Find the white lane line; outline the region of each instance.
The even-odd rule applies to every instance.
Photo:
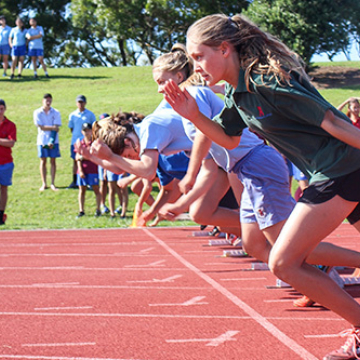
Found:
[[[93,309],[93,307],[91,306],[83,306],[81,307],[48,307],[38,308],[34,308],[35,311],[42,311],[59,310],[80,310]]]
[[[204,296],[198,296],[182,303],[173,303],[155,304],[149,304],[149,306],[159,307],[163,306],[165,307],[172,306],[176,307],[180,306],[184,306],[203,305],[208,305],[208,303],[206,302],[200,302],[206,297]]]
[[[245,320],[251,320],[250,316],[241,316],[207,315],[185,315],[163,314],[137,314],[99,313],[60,313],[54,312],[52,313],[48,312],[44,313],[36,312],[0,312],[0,316],[14,316],[16,317],[21,316],[30,317],[28,316],[37,317],[74,317],[97,318],[156,318],[160,318],[171,319],[175,318],[182,319],[216,319]]]
[[[51,343],[45,344],[47,343],[35,344],[23,344],[20,346],[25,347],[61,347],[80,346],[94,346],[97,344],[94,342],[83,342],[81,343]]]
[[[68,286],[72,287],[73,286],[77,286],[81,284],[78,282],[72,282],[70,283],[36,283],[29,286],[34,287],[59,287]]]
[[[162,264],[166,261],[164,260],[160,260],[146,265],[127,265],[123,267],[126,268],[133,268],[131,267],[140,268],[157,267],[163,267],[164,265]]]
[[[284,333],[255,310],[243,301],[221,285],[209,276],[204,273],[192,264],[186,260],[163,241],[147,229],[142,228],[142,231],[152,238],[185,266],[192,270],[197,275],[219,292],[229,299],[233,303],[250,316],[250,317],[287,347],[293,351],[303,359],[310,360],[317,360],[317,358],[303,347]]]
[[[220,345],[227,341],[236,341],[236,339],[232,338],[234,336],[240,332],[238,331],[227,331],[227,332],[214,339],[188,339],[170,340],[166,340],[167,343],[180,343],[201,342],[207,342],[206,346],[213,346],[215,347]]]
[[[178,315],[168,314],[170,315],[162,314],[130,314],[108,313],[68,313],[52,312],[54,313],[46,312],[42,313],[40,312],[0,312],[0,316],[22,316],[29,317],[27,316],[38,317],[86,317],[93,318],[91,317],[118,318],[158,318],[201,319],[223,319],[246,320],[254,320],[250,315],[244,316],[218,315]],[[296,318],[297,321],[306,321],[311,322],[326,321],[330,321],[332,322],[337,321],[339,322],[344,320],[340,318],[331,317],[327,318],[305,318]],[[286,322],[295,320],[293,317],[267,317],[266,320],[286,321]]]
[[[263,277],[261,278],[238,278],[222,279],[219,280],[223,281],[254,281],[267,280],[267,278]]]
[[[0,267],[0,271],[3,270],[3,271],[7,270],[27,270],[25,271],[31,270],[38,271],[43,270],[47,271],[52,270],[68,270],[75,271],[73,270],[82,271],[143,271],[143,268],[127,267],[129,268],[89,268],[81,266],[71,267],[64,267],[58,266],[56,267]],[[188,269],[180,268],[152,268],[151,271],[189,271]]]
[[[128,282],[126,283],[165,283],[174,282],[174,280],[175,280],[182,277],[182,275],[174,275],[174,276],[163,279],[159,280],[161,279],[143,280],[126,281]]]
[[[304,338],[333,338],[341,336],[338,334],[320,334],[318,335],[304,335]]]

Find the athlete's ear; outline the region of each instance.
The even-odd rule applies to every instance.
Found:
[[[178,81],[177,85],[178,83],[178,85],[180,84],[185,80],[184,75],[181,71],[180,71],[176,73],[176,77]]]
[[[223,41],[220,45],[219,50],[220,48],[220,50],[224,56],[225,57],[227,57],[230,53],[230,47],[231,47],[229,43],[227,41]]]

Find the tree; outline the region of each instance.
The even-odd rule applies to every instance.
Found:
[[[330,58],[337,53],[348,48],[350,41],[349,35],[350,29],[350,17],[351,11],[357,4],[358,0],[299,0],[295,1],[289,0],[254,0],[246,12],[247,16],[265,30],[281,39],[284,43],[301,56],[308,65],[312,56],[317,53],[326,52]]]
[[[84,45],[94,56],[87,60],[92,67],[96,59],[111,66],[119,64],[123,65],[136,64],[141,54],[145,54],[150,65],[159,52],[168,51],[175,42],[185,42],[186,30],[194,21],[203,16],[217,12],[222,12],[230,15],[240,12],[249,5],[249,0],[233,0],[224,2],[223,0],[201,0],[197,1],[183,0],[129,0],[125,1],[111,0],[73,0],[71,6],[73,27],[77,30],[78,42],[71,46],[81,51]],[[116,58],[116,52],[119,60],[113,62],[106,58],[107,48],[112,45],[112,59]]]

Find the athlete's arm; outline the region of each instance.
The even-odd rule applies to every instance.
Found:
[[[214,159],[207,159],[203,161],[203,164],[197,177],[196,182],[192,190],[185,195],[181,196],[174,204],[166,204],[160,209],[159,213],[169,220],[174,220],[177,216],[186,211],[187,211],[191,204],[210,189],[214,182],[216,177],[215,178],[214,174],[217,170],[217,166],[213,160]]]
[[[321,124],[321,128],[322,128],[333,136],[346,143],[356,148],[360,149],[360,129],[359,129],[350,123],[336,116],[331,110],[327,110],[325,114],[324,118]]]
[[[212,141],[201,132],[197,131],[193,144],[191,152],[191,156],[186,174],[179,184],[179,187],[182,193],[186,194],[192,189],[194,185],[203,160],[208,153],[211,146]]]
[[[173,108],[173,109],[183,117],[189,120],[202,132],[213,141],[223,147],[229,149],[233,149],[238,146],[240,139],[238,136],[231,136],[227,135],[222,127],[217,123],[213,121],[201,113],[195,99],[190,95],[186,89],[181,90],[175,82],[170,79],[164,87],[165,93],[165,99]]]
[[[128,159],[118,155],[114,154],[106,144],[105,144],[98,139],[93,142],[91,149],[92,154],[101,159],[109,162],[126,172],[133,174],[146,179],[151,180],[155,177],[158,163],[158,158],[159,154],[157,150],[151,150],[149,149],[145,150],[141,157],[141,160],[136,160]]]

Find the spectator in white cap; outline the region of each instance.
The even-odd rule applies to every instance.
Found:
[[[71,157],[74,161],[73,162],[73,179],[71,183],[68,188],[77,188],[76,181],[77,165],[75,159],[74,145],[78,139],[83,139],[82,128],[83,123],[89,123],[91,126],[96,120],[95,114],[86,108],[87,101],[85,95],[78,95],[76,99],[77,110],[76,110],[69,115],[69,121],[68,126],[72,133],[70,153]]]

